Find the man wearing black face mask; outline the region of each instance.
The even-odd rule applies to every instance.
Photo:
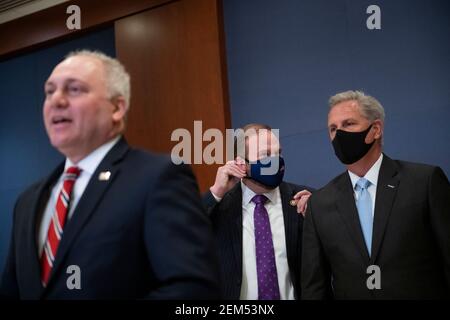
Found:
[[[358,91],[347,91],[331,97],[328,118],[328,129],[336,155],[348,170],[334,179],[326,186],[315,193],[309,200],[304,229],[302,269],[302,299],[324,299],[331,293],[336,299],[441,299],[450,298],[450,187],[447,177],[439,167],[394,160],[382,153],[382,143],[384,119],[384,109],[377,100]]]
[[[227,163],[218,169],[215,183],[204,197],[204,201],[213,224],[217,251],[219,256],[222,290],[222,295],[225,299],[242,300],[298,299],[300,295],[300,281],[301,247],[303,216],[297,213],[302,211],[309,196],[311,188],[283,182],[284,168],[284,160],[280,154],[279,140],[268,125],[251,124],[244,127],[245,139],[244,153],[236,152],[240,157]]]

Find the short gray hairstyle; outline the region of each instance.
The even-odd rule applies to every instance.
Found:
[[[377,99],[371,96],[365,94],[361,91],[354,91],[350,90],[348,91],[342,92],[335,95],[330,98],[329,101],[330,110],[336,105],[342,102],[347,101],[353,100],[357,102],[360,110],[363,116],[370,121],[381,120],[384,124],[385,114],[384,109]]]
[[[85,56],[95,58],[101,61],[105,69],[106,81],[106,86],[110,99],[120,96],[124,98],[126,105],[126,111],[128,111],[130,103],[131,90],[130,85],[130,77],[128,73],[125,68],[120,61],[105,54],[99,51],[83,50],[79,50],[77,51],[72,51],[65,57],[66,59],[77,56]]]

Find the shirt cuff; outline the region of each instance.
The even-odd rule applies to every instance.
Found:
[[[223,199],[217,196],[211,191],[210,191],[213,196],[217,202],[219,202]]]

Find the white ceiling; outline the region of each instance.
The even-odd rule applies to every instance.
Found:
[[[36,12],[56,5],[70,0],[0,0],[0,24],[31,14]]]

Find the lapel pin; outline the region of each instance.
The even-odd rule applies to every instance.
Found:
[[[110,179],[111,173],[110,171],[103,171],[105,172],[100,172],[99,177],[98,175],[98,180],[101,181],[108,181]]]
[[[387,186],[390,188],[394,189],[395,187],[395,186],[388,184]]]

